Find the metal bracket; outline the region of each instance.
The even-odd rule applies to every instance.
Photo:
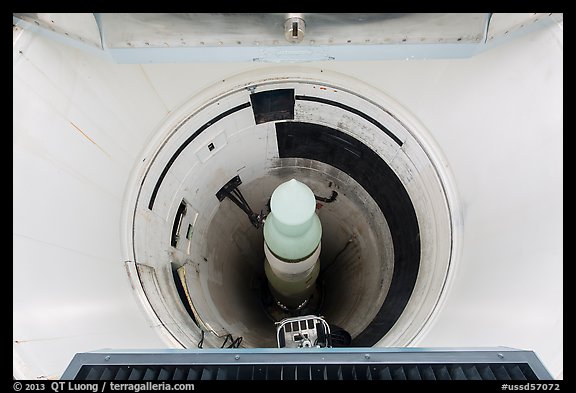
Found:
[[[316,347],[320,348],[327,347],[332,347],[330,332],[330,327],[322,317],[313,315],[307,315],[303,316],[286,318],[276,323],[277,339],[278,348],[305,348]]]
[[[329,198],[317,196],[318,195],[314,195],[316,200],[321,202],[330,203],[336,200],[336,198],[338,195],[338,193],[337,192],[333,190],[331,195]]]
[[[225,184],[216,194],[216,196],[221,203],[227,196],[232,201],[241,209],[245,212],[253,226],[258,229],[262,226],[263,221],[263,217],[262,213],[258,214],[253,211],[247,202],[238,188],[242,183],[241,178],[237,175]]]

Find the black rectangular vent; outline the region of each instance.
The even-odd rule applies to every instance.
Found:
[[[181,380],[538,380],[536,376],[527,363],[508,363],[506,364],[359,364],[269,365],[265,364],[247,365],[124,365],[83,365],[75,380],[136,380],[140,381]]]

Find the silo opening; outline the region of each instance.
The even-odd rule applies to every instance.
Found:
[[[433,245],[448,240],[440,248],[451,249],[449,217],[445,216],[446,202],[429,161],[422,165],[421,159],[430,157],[416,149],[409,133],[402,134],[375,116],[372,101],[365,109],[350,92],[331,89],[352,100],[331,100],[313,95],[318,93],[316,84],[294,82],[287,86],[266,86],[261,92],[254,93],[255,88],[237,90],[217,99],[179,124],[154,154],[142,182],[133,219],[134,258],[138,269],[140,284],[157,316],[175,339],[183,346],[219,347],[235,339],[244,347],[276,347],[276,322],[288,317],[303,315],[320,315],[332,326],[350,333],[351,346],[381,345],[383,339],[408,340],[402,334],[413,328],[415,318],[424,324],[435,305],[445,279],[448,261]],[[302,302],[288,307],[278,294],[265,270],[265,241],[263,228],[271,211],[271,198],[276,188],[292,180],[304,184],[314,195],[314,211],[321,223],[317,277],[314,285]]]

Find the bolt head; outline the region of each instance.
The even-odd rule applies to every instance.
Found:
[[[287,41],[293,43],[297,43],[302,41],[304,37],[305,31],[305,23],[303,19],[298,17],[293,17],[286,20],[284,26],[285,31],[284,33]]]

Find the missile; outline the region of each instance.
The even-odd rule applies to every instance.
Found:
[[[320,267],[319,259],[321,248],[322,229],[320,220],[316,213],[316,202],[314,194],[308,186],[294,178],[277,187],[272,194],[270,204],[271,211],[266,218],[264,225],[265,272],[271,292],[276,299],[278,305],[287,310],[296,310],[302,308],[308,301],[314,290]]]

